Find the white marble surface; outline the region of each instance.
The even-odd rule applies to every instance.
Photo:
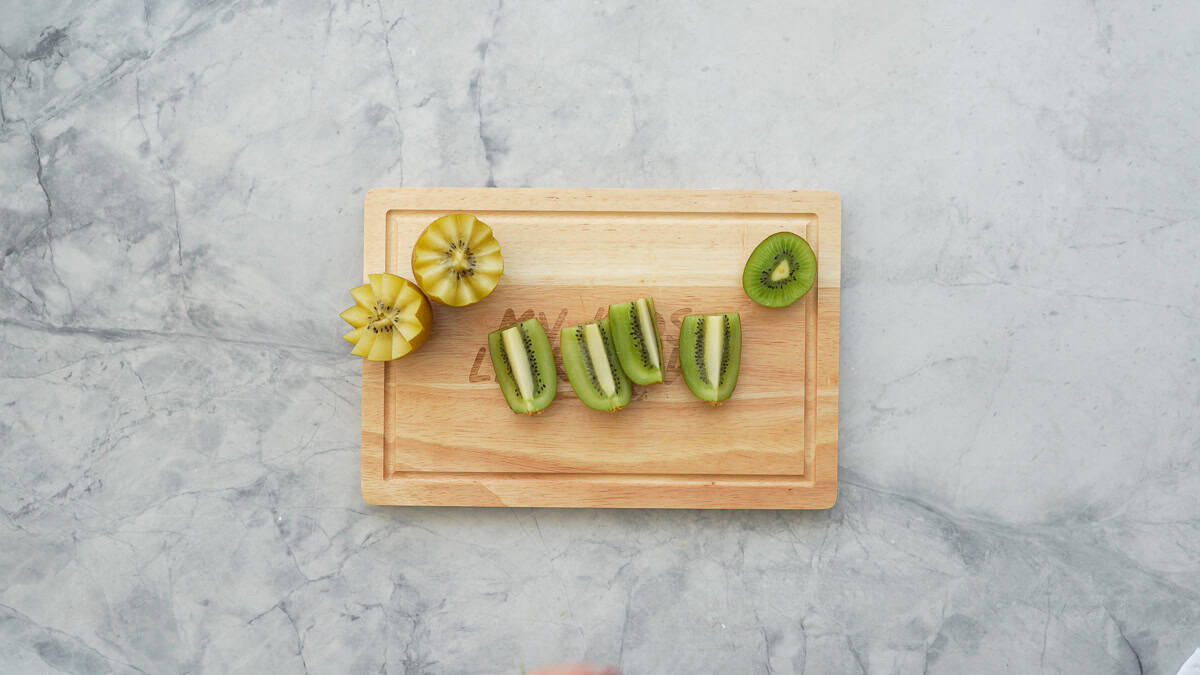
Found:
[[[0,0],[0,672],[515,672],[563,659],[618,665],[627,673],[865,672],[1172,673],[1200,643],[1200,8],[1189,2],[579,2],[241,2]],[[358,365],[339,338],[346,290],[360,278],[362,196],[369,186],[835,188],[844,198],[840,502],[829,512],[568,511],[373,508],[361,503],[358,485]]]

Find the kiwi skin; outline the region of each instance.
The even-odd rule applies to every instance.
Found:
[[[740,365],[741,343],[741,328],[739,313],[727,313],[718,315],[688,315],[683,319],[680,331],[679,343],[680,368],[685,384],[696,397],[714,406],[718,406],[731,397],[736,387]],[[705,320],[709,316],[720,317],[725,348],[721,355],[721,371],[716,382],[712,381],[706,364],[705,337]]]
[[[776,308],[791,305],[809,292],[815,283],[817,266],[816,257],[807,241],[792,232],[780,232],[769,236],[758,244],[747,260],[743,273],[743,288],[749,298],[760,305]],[[771,275],[780,264],[786,265],[788,276],[779,280],[772,280]]]

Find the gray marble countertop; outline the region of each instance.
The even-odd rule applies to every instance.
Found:
[[[1188,2],[844,3],[419,2],[168,1],[0,2],[0,672],[519,672],[562,660],[619,665],[625,673],[1035,673],[1172,673],[1200,643],[1200,9]],[[358,494],[359,366],[339,337],[348,288],[360,280],[362,199],[370,186],[820,188],[840,191],[844,204],[839,503],[823,512],[416,509],[368,507]]]

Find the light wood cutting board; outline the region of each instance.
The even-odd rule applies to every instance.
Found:
[[[505,274],[493,294],[465,309],[434,305],[434,326],[426,345],[408,357],[385,364],[364,361],[362,381],[362,492],[370,504],[426,505],[797,509],[830,507],[836,499],[840,266],[840,199],[836,193],[808,191],[739,191],[479,189],[405,189],[371,189],[365,199],[364,274],[385,271],[413,279],[409,257],[414,240],[435,218],[454,212],[470,212],[492,227],[504,255]],[[559,329],[606,315],[607,305],[653,295],[669,365],[664,384],[635,388],[631,405],[616,413],[598,412],[579,402],[560,368]],[[558,397],[542,415],[530,417],[512,414],[496,384],[485,341],[488,332],[532,315],[542,321],[559,363]],[[699,401],[687,389],[678,370],[678,324],[687,313],[740,312],[743,338],[740,376],[733,397],[718,408]],[[768,309],[751,302],[741,289],[741,274],[748,255],[764,237],[784,229],[804,236],[818,256],[818,282],[809,295],[789,308]]]

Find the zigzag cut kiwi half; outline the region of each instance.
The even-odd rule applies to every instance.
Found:
[[[498,383],[508,405],[515,413],[533,415],[542,412],[555,398],[557,387],[557,375],[551,347],[541,324],[537,319],[533,318],[490,333],[488,337],[489,352]]]
[[[621,367],[613,344],[610,323],[608,318],[580,325],[563,328],[560,335],[560,350],[568,380],[580,400],[590,408],[603,411],[616,411],[627,405],[631,398],[632,388],[630,382]]]
[[[356,347],[350,353],[374,361],[389,361],[403,357],[418,349],[425,341],[433,324],[430,303],[413,282],[391,274],[369,274],[369,282],[350,291],[356,302],[354,306],[342,312],[340,316],[354,328],[342,337]]]
[[[689,315],[683,319],[679,340],[680,367],[685,382],[692,393],[700,399],[715,405],[730,398],[736,386],[740,362],[741,340],[740,315],[735,313],[708,315]]]
[[[472,304],[481,300],[492,292],[500,280],[504,267],[500,246],[490,227],[470,214],[459,213],[438,218],[425,229],[414,244],[411,262],[416,282],[431,299],[441,304],[458,307]]]
[[[624,303],[610,305],[608,313],[614,346],[622,369],[634,384],[647,385],[663,382],[663,352],[661,339],[658,332],[653,299],[648,297]]]

